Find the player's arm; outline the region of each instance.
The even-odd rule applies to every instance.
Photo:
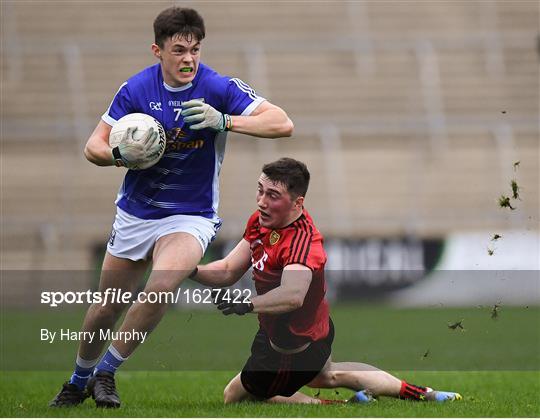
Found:
[[[274,138],[291,136],[294,128],[294,125],[285,112],[280,108],[267,101],[263,101],[250,115],[246,116],[224,114],[199,99],[194,99],[182,103],[182,116],[191,129],[196,130],[207,128],[211,128],[219,132],[227,130],[259,137]]]
[[[101,119],[100,121],[89,138],[84,149],[84,154],[87,160],[99,166],[113,166],[115,163],[112,154],[112,150],[109,144],[109,137],[112,127]]]
[[[253,307],[253,312],[259,313],[278,314],[290,312],[303,306],[304,299],[307,293],[312,280],[312,270],[302,264],[292,264],[285,267],[283,271],[280,286],[262,295],[255,296],[251,300]]]
[[[191,276],[192,279],[206,286],[215,287],[227,287],[232,285],[237,282],[250,267],[251,260],[250,243],[243,238],[237,245],[225,258],[203,265],[197,265],[196,274]]]
[[[291,137],[294,127],[293,123],[283,109],[267,101],[263,101],[249,116],[235,115],[231,115],[232,126],[230,131],[260,137],[270,138]]]
[[[280,314],[290,312],[303,306],[304,299],[311,283],[312,277],[312,272],[308,267],[298,264],[292,264],[285,267],[283,271],[280,286],[262,295],[256,296],[249,301],[236,302],[232,300],[223,300],[218,303],[218,309],[222,311],[225,315],[235,314],[242,315],[249,312],[272,314]]]

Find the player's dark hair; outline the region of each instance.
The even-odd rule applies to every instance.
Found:
[[[173,6],[162,11],[156,18],[153,23],[155,39],[155,43],[162,49],[166,39],[178,36],[185,38],[190,43],[193,36],[198,42],[205,38],[205,29],[204,20],[196,10],[188,8],[184,8]]]
[[[269,179],[274,182],[280,183],[287,187],[287,190],[293,199],[294,198],[301,196],[305,197],[308,189],[310,178],[310,174],[307,167],[304,163],[291,158],[283,157],[276,161],[264,165],[262,169],[263,174]]]

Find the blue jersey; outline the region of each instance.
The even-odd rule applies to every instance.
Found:
[[[124,116],[131,113],[143,113],[153,116],[162,124],[167,134],[167,145],[164,155],[160,161],[152,167],[144,170],[128,170],[120,189],[116,203],[119,207],[130,214],[143,219],[158,219],[177,214],[200,215],[209,218],[216,218],[219,201],[219,174],[225,152],[226,132],[219,133],[211,129],[191,130],[180,115],[182,102],[201,98],[220,112],[232,115],[249,115],[265,99],[256,95],[255,91],[241,80],[220,75],[209,67],[201,63],[193,81],[185,86],[175,88],[167,85],[163,80],[160,63],[143,70],[123,83],[102,120],[111,125]]]

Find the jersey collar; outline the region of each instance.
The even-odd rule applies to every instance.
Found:
[[[304,215],[305,209],[302,209],[302,212],[297,219],[296,219],[288,225],[282,228],[283,229],[285,229],[294,225],[300,220],[304,219],[305,217],[305,213]]]
[[[193,86],[192,82],[191,82],[184,86],[176,87],[169,86],[165,81],[163,81],[163,85],[165,88],[167,90],[171,92],[179,92],[184,91],[192,87]]]

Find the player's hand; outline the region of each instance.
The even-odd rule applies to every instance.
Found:
[[[221,311],[225,315],[237,314],[238,315],[243,315],[247,313],[252,312],[254,308],[253,303],[246,299],[242,299],[242,302],[235,303],[233,300],[223,299],[224,293],[221,293],[226,289],[213,289],[212,294],[213,303],[217,306],[217,309]]]
[[[210,128],[220,132],[231,129],[231,118],[229,115],[221,113],[210,105],[198,99],[194,99],[182,103],[182,110],[181,114],[184,118],[184,121],[189,124],[190,128],[194,130],[200,130],[206,128]]]
[[[160,148],[158,138],[158,134],[153,128],[149,128],[143,137],[138,141],[133,139],[133,134],[137,129],[137,127],[129,127],[125,132],[118,146],[113,149],[113,157],[115,157],[114,149],[116,149],[124,166],[131,169],[137,168],[138,164],[158,153]]]
[[[245,302],[234,303],[233,301],[228,302],[224,301],[217,306],[217,309],[221,311],[225,315],[237,314],[238,315],[243,315],[247,313],[252,312],[254,308],[253,303],[249,301]]]

